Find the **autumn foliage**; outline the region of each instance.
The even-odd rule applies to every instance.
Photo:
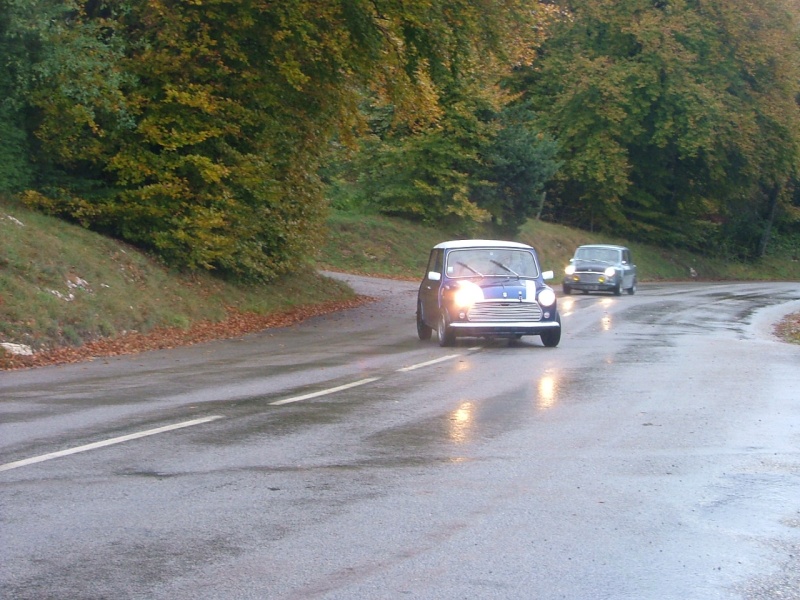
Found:
[[[527,218],[535,216],[589,229],[614,231],[651,242],[750,257],[762,254],[775,233],[800,235],[800,195],[797,191],[800,159],[800,45],[797,0],[600,0],[539,2],[532,0],[191,0],[0,0],[0,49],[7,58],[0,70],[0,89],[6,99],[0,108],[0,191],[20,192],[30,205],[151,250],[168,264],[189,269],[206,269],[243,279],[270,280],[290,270],[318,249],[329,199],[428,222],[470,223],[492,220],[504,235],[513,235]]]

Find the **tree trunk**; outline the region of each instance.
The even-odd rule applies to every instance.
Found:
[[[546,193],[544,190],[541,194],[540,199],[538,210],[536,215],[535,220],[538,221],[541,219],[541,215],[543,211],[544,204],[545,204]]]
[[[768,196],[768,214],[761,241],[759,247],[759,257],[763,257],[765,256],[771,234],[771,230],[773,225],[777,209],[778,201],[782,187],[782,186],[776,183],[770,189]]]

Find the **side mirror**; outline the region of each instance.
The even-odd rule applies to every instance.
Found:
[[[547,270],[549,271],[545,271],[541,274],[544,280],[549,280],[554,279],[554,272],[551,270]]]
[[[441,273],[431,271],[431,272],[428,273],[427,278],[432,281],[440,281],[441,279]]]

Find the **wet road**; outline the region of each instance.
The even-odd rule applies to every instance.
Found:
[[[635,296],[572,296],[559,299],[565,329],[560,347],[546,350],[535,337],[518,342],[466,340],[449,349],[416,340],[414,325],[415,284],[350,277],[354,287],[380,300],[356,309],[231,341],[70,366],[0,373],[0,596],[4,599],[275,599],[436,598],[685,600],[800,598],[800,348],[773,340],[770,324],[800,306],[800,284],[644,284]]]

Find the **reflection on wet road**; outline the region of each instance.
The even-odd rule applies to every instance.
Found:
[[[451,413],[450,420],[451,425],[449,438],[456,443],[463,443],[469,440],[470,425],[471,425],[473,418],[474,407],[472,403],[468,402],[463,402],[458,408]]]
[[[544,348],[538,340],[460,340],[452,349],[417,340],[414,328],[415,283],[350,278],[377,302],[293,327],[226,342],[111,361],[0,375],[0,465],[16,465],[0,472],[4,542],[0,547],[0,596],[5,598],[300,599],[411,598],[737,599],[800,598],[800,349],[773,340],[769,328],[780,313],[800,307],[800,287],[795,284],[644,284],[634,296],[579,295],[559,299],[565,334],[558,348]]]
[[[540,409],[548,409],[553,407],[557,400],[558,384],[557,376],[551,372],[547,372],[540,377],[538,385],[538,394],[536,402],[536,406]]]

